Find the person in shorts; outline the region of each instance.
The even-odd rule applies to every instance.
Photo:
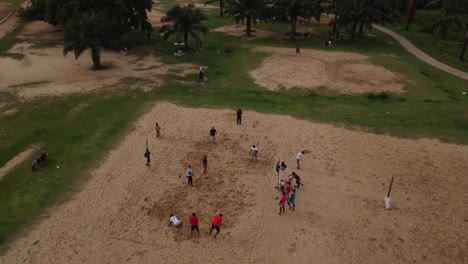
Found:
[[[192,215],[189,219],[189,220],[191,224],[191,234],[193,237],[193,231],[195,230],[197,233],[198,237],[200,236],[198,222],[199,221],[198,218],[195,213],[192,213]]]
[[[179,220],[174,214],[170,214],[169,225],[170,226],[172,225],[178,228],[182,226],[182,221]]]
[[[210,232],[210,237],[214,228],[217,231],[215,235],[214,236],[215,239],[220,232],[220,227],[222,223],[222,220],[223,214],[220,214],[215,216],[212,222],[212,226]]]
[[[289,207],[289,209],[295,210],[295,205],[296,193],[296,189],[293,189],[290,197],[287,202],[287,203]]]
[[[211,142],[215,142],[216,140],[217,131],[216,130],[213,126],[212,129],[210,131],[210,140]]]

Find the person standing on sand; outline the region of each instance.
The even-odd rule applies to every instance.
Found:
[[[237,124],[240,125],[241,125],[242,117],[242,110],[239,108],[237,111]]]
[[[214,228],[217,231],[215,235],[214,236],[215,239],[220,232],[220,226],[221,228],[223,214],[220,214],[215,216],[212,222],[212,226],[210,232],[210,237]]]
[[[252,159],[255,160],[257,160],[258,151],[258,147],[255,145],[253,145],[249,153],[250,154]]]
[[[192,186],[193,187],[192,179],[193,177],[193,171],[190,164],[189,166],[188,164],[187,175],[188,181],[188,185]]]
[[[200,236],[198,222],[198,218],[195,213],[192,213],[192,215],[189,219],[189,220],[191,224],[191,234],[193,238],[193,231],[196,230],[198,236],[196,237],[199,237]]]
[[[160,130],[161,128],[157,122],[156,122],[155,126],[156,136],[158,139],[160,136]]]
[[[300,169],[300,160],[301,160],[303,155],[309,152],[308,150],[305,150],[298,152],[296,156],[297,163],[297,167],[299,171]]]
[[[299,186],[304,184],[301,183],[301,179],[299,175],[298,175],[293,171],[291,175],[287,176],[290,177],[292,176],[291,180],[292,179],[294,178],[296,182],[297,186],[297,190],[298,189],[301,187]]]
[[[296,54],[301,54],[298,43],[296,46]]]
[[[211,142],[215,142],[216,140],[217,131],[216,130],[213,126],[212,129],[210,131],[210,140]]]
[[[287,202],[287,203],[289,207],[289,209],[295,210],[295,205],[296,193],[296,189],[293,189],[293,190],[289,199]]]
[[[280,208],[279,215],[284,214],[285,212],[285,205],[288,198],[286,192],[283,192],[281,198],[280,196],[280,200],[279,204]]]
[[[288,180],[285,187],[285,191],[288,197],[289,197],[289,195],[291,191],[291,181]]]
[[[146,166],[149,167],[150,165],[150,157],[151,153],[147,147],[144,155],[144,158],[145,156],[147,163],[146,161]]]
[[[203,166],[203,174],[206,174],[207,172],[207,165],[208,161],[207,160],[207,156],[205,155],[202,162]]]

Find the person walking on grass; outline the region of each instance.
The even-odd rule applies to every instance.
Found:
[[[285,213],[285,205],[288,198],[286,192],[283,192],[280,198],[279,207],[280,207],[279,214],[280,215]]]
[[[199,80],[202,81],[204,80],[204,73],[203,68],[201,65],[199,68]]]
[[[216,140],[217,131],[216,130],[213,126],[212,129],[210,131],[210,140],[211,142],[215,142]]]
[[[215,239],[220,232],[220,226],[221,228],[223,214],[220,214],[215,216],[212,222],[212,226],[210,232],[210,237],[214,228],[217,231],[215,235],[214,236]]]
[[[290,197],[287,202],[287,203],[289,207],[289,209],[295,210],[295,205],[296,193],[296,189],[293,189]]]
[[[297,163],[297,167],[299,171],[300,169],[300,160],[301,160],[303,155],[309,152],[308,150],[305,150],[298,152],[296,156]]]
[[[207,160],[207,156],[205,155],[202,162],[203,166],[203,174],[206,174],[207,172],[207,165],[208,161]]]
[[[303,185],[301,182],[301,180],[300,176],[293,171],[291,175],[287,176],[290,177],[292,178],[290,179],[295,179],[297,186],[296,186],[298,190],[302,184]]]
[[[191,224],[191,235],[193,238],[193,231],[196,231],[197,233],[197,237],[199,237],[200,236],[198,222],[199,221],[198,218],[195,213],[192,213],[192,215],[189,219],[189,220]]]
[[[155,126],[156,136],[158,139],[160,136],[160,130],[161,128],[157,122],[156,122]]]
[[[298,43],[296,46],[296,54],[301,54]]]
[[[190,164],[189,166],[188,164],[187,175],[188,181],[188,185],[192,186],[193,188],[192,178],[193,180],[193,171]]]
[[[239,108],[237,111],[237,124],[240,125],[241,125],[242,119],[242,110]]]
[[[251,148],[250,152],[248,153],[250,154],[252,159],[255,160],[259,159],[258,158],[258,147],[255,145],[254,144]]]
[[[144,156],[146,159],[146,166],[149,167],[150,165],[150,157],[151,153],[147,147],[144,155]]]

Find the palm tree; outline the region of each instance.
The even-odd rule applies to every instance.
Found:
[[[296,29],[297,21],[298,17],[302,17],[307,20],[313,17],[318,21],[320,21],[320,15],[324,10],[322,6],[321,7],[322,0],[277,0],[273,6],[273,10],[275,14],[277,14],[280,19],[289,20],[291,24],[290,34],[292,39],[296,34]]]
[[[164,39],[167,39],[171,36],[175,34],[178,36],[182,35],[184,40],[184,44],[186,49],[189,47],[188,42],[188,37],[191,36],[195,41],[198,48],[202,45],[201,39],[199,33],[205,35],[209,32],[208,28],[200,23],[208,19],[199,8],[196,8],[193,4],[189,4],[186,6],[182,7],[178,5],[173,7],[167,12],[166,16],[161,19],[161,22],[172,22],[169,24],[164,24],[160,30],[161,33],[164,33]]]
[[[464,61],[465,53],[467,48],[468,42],[468,0],[454,0],[450,1],[443,1],[443,6],[441,14],[441,18],[435,23],[435,26],[457,26],[463,28],[463,39],[464,43],[460,55],[460,61]]]
[[[416,0],[407,0],[405,13],[406,17],[406,24],[405,28],[408,32],[410,25],[414,19],[416,10]]]
[[[215,2],[219,2],[220,12],[220,16],[223,17],[224,15],[224,0],[207,0],[209,1],[205,1],[205,5],[207,4],[211,4]]]
[[[256,23],[258,19],[260,21],[265,21],[269,20],[270,16],[269,11],[269,5],[270,1],[264,0],[227,0],[225,11],[226,15],[233,17],[236,24],[243,23],[246,19],[246,35],[251,37],[251,22]]]

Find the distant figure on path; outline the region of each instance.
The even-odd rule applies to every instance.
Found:
[[[220,226],[221,228],[223,214],[218,214],[220,215],[215,216],[212,222],[212,226],[210,232],[210,237],[214,228],[217,231],[215,235],[214,236],[215,239],[220,232]]]
[[[299,44],[296,44],[296,54],[301,54],[301,50],[299,48]]]
[[[206,174],[207,172],[207,165],[208,161],[207,160],[207,156],[205,155],[202,162],[203,166],[203,174]]]
[[[237,111],[237,124],[240,125],[241,125],[242,117],[242,110],[239,108]]]
[[[156,133],[156,137],[159,138],[160,136],[160,130],[161,128],[157,122],[156,121],[155,127]]]
[[[283,192],[281,198],[280,196],[280,200],[279,204],[280,208],[279,215],[284,214],[285,212],[285,205],[288,198],[286,192]]]
[[[199,68],[199,77],[200,81],[203,81],[204,77],[204,73],[203,68],[201,65]]]
[[[193,238],[193,231],[195,230],[197,233],[198,237],[200,236],[198,222],[198,218],[195,213],[192,213],[192,215],[189,219],[189,220],[191,224],[191,234]]]
[[[192,186],[193,188],[192,178],[193,180],[193,171],[190,164],[189,166],[188,164],[187,175],[188,181],[188,185]]]
[[[151,153],[147,147],[144,155],[144,156],[146,159],[146,166],[149,167],[150,165],[150,157]]]
[[[287,202],[288,205],[290,209],[295,210],[295,205],[296,193],[296,189],[293,189],[292,193],[288,201]]]
[[[182,226],[182,221],[179,220],[174,214],[170,214],[169,225],[170,226],[172,225],[178,228]]]
[[[211,142],[215,142],[216,140],[217,131],[216,130],[213,126],[212,129],[210,131],[210,140]]]

